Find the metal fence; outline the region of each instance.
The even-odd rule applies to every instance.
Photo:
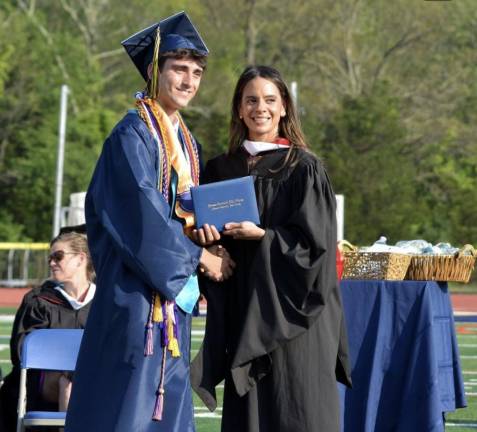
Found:
[[[48,277],[49,273],[47,259],[49,247],[49,243],[0,243],[0,285],[8,287],[18,287],[36,285]]]

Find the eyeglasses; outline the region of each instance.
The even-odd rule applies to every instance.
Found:
[[[52,260],[56,262],[57,263],[61,262],[64,259],[65,255],[72,254],[72,255],[76,255],[79,253],[67,252],[66,252],[62,250],[59,250],[52,253],[48,256],[48,262],[49,264]]]

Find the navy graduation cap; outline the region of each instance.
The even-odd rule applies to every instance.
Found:
[[[138,32],[121,42],[133,62],[145,80],[148,81],[147,68],[152,61],[157,29],[158,25],[160,29],[160,40],[159,53],[181,49],[189,49],[197,51],[200,54],[207,56],[209,52],[204,42],[198,32],[185,12],[181,12],[169,17]]]

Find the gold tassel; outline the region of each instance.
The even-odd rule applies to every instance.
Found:
[[[173,357],[180,357],[180,352],[178,342],[174,334],[174,325],[172,317],[168,317],[167,321],[167,325],[168,345],[168,349],[171,353],[172,358]]]
[[[157,293],[154,293],[154,297],[153,302],[154,300],[153,313],[153,319],[152,317],[153,322],[154,322],[158,323],[163,321],[162,307],[160,297]]]
[[[157,84],[159,71],[158,70],[159,48],[161,39],[160,36],[160,30],[159,25],[156,30],[156,36],[152,63],[152,67],[151,90],[150,97],[153,99],[157,99],[158,95],[158,89]]]
[[[171,357],[180,357],[180,352],[178,342],[176,338],[174,337],[169,341],[169,345],[168,349],[169,349],[171,353]]]

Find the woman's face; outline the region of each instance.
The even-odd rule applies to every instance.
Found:
[[[248,129],[248,138],[254,141],[273,142],[278,136],[279,124],[281,117],[285,116],[286,112],[279,89],[273,82],[261,77],[257,77],[247,83],[243,91],[239,112],[240,116],[243,120]]]
[[[76,253],[71,250],[67,242],[58,241],[51,246],[48,261],[52,278],[59,282],[64,282],[71,281],[76,273],[84,267],[84,257],[82,253]]]

